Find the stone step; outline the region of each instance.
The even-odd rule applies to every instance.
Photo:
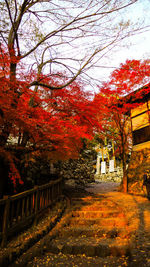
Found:
[[[107,239],[85,238],[79,237],[81,238],[74,238],[76,239],[71,238],[65,239],[62,238],[53,240],[46,248],[49,252],[57,254],[59,253],[77,255],[85,254],[85,255],[90,257],[95,256],[103,257],[112,256],[118,256],[129,255],[131,249],[129,241],[126,239]]]
[[[92,210],[92,208],[96,209],[97,207],[97,209],[105,207],[105,208],[109,208],[118,209],[118,205],[116,205],[116,203],[111,202],[113,201],[97,201],[99,200],[93,201],[81,201],[77,200],[79,201],[74,201],[72,202],[72,206],[75,207],[75,206],[81,208],[85,207],[90,210]]]
[[[69,222],[68,220],[68,225],[72,226],[83,225],[88,226],[93,225],[97,225],[98,227],[103,226],[121,227],[128,225],[127,224],[126,220],[123,218],[118,218],[120,217],[114,218],[91,218],[85,219],[87,218],[73,217],[75,218],[70,218]]]
[[[73,197],[71,198],[74,203],[74,201],[79,202],[79,201],[82,202],[90,202],[91,203],[97,201],[106,201],[106,198],[102,197],[104,196],[100,197],[99,196],[97,197],[87,196],[89,197],[82,197],[84,198],[80,197]]]
[[[59,232],[59,237],[65,237],[67,238],[72,236],[73,237],[85,236],[88,237],[95,237],[112,238],[118,237],[125,238],[129,238],[132,234],[132,232],[129,232],[128,229],[124,228],[124,227],[119,229],[115,227],[108,227],[98,228],[97,226],[95,227],[90,226],[90,227],[81,226],[79,227],[66,227]]]
[[[113,210],[122,211],[122,210],[114,205],[104,205],[101,203],[87,204],[89,205],[81,203],[77,205],[76,204],[72,205],[72,210],[91,211],[98,211]]]
[[[79,201],[77,200],[84,201],[91,201],[89,202],[96,201],[109,201],[107,200],[111,201],[106,197],[103,196],[105,195],[96,195],[98,196],[94,195],[96,196],[92,196],[80,197],[72,197],[73,202],[74,201]]]
[[[90,218],[98,218],[119,217],[119,218],[124,217],[124,213],[119,211],[107,209],[105,210],[90,211],[88,210],[77,210],[72,212],[72,217],[78,217],[87,219]]]
[[[87,197],[89,198],[72,198],[72,203],[80,203],[82,204],[87,203],[93,205],[96,203],[101,203],[99,204],[105,205],[116,206],[116,203],[110,200],[111,199],[103,198],[97,198],[99,197],[95,198],[91,198]]]

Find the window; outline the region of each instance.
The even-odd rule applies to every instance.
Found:
[[[133,131],[133,145],[135,145],[149,141],[150,141],[150,125],[145,127],[144,127],[138,130]]]

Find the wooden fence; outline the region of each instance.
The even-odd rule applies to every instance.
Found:
[[[33,189],[23,192],[13,196],[8,196],[0,200],[0,238],[2,248],[6,243],[8,237],[13,235],[14,233],[18,233],[19,231],[33,222],[37,223],[36,222],[39,215],[42,212],[56,201],[62,193],[62,179],[58,179],[47,184],[41,186],[37,186]]]

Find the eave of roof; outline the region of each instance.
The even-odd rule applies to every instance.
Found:
[[[149,99],[150,99],[150,83],[146,85],[145,85],[142,87],[129,94],[124,97],[123,96],[123,100],[127,103],[140,103],[140,102],[142,103],[148,100]],[[147,90],[148,88],[149,90]]]

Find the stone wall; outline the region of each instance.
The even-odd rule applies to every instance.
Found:
[[[94,182],[94,175],[95,169],[94,169],[92,161],[91,161],[88,159],[86,159],[81,156],[77,159],[71,159],[64,162],[59,163],[57,167],[58,173],[59,171],[59,176],[61,176],[64,180],[66,184],[73,185],[84,185],[88,183]]]
[[[106,181],[116,182],[120,183],[122,181],[123,175],[123,171],[121,167],[117,167],[116,169],[115,167],[115,171],[110,173],[111,172],[106,172],[106,174],[103,174],[95,175],[95,179],[97,179],[101,181],[108,182]]]
[[[146,148],[141,150],[136,151],[132,151],[130,162],[129,164],[127,173],[128,177],[128,192],[130,193],[143,195],[147,194],[146,193],[145,185],[143,188],[143,174],[148,172],[146,171],[149,170],[150,172],[150,148]]]

